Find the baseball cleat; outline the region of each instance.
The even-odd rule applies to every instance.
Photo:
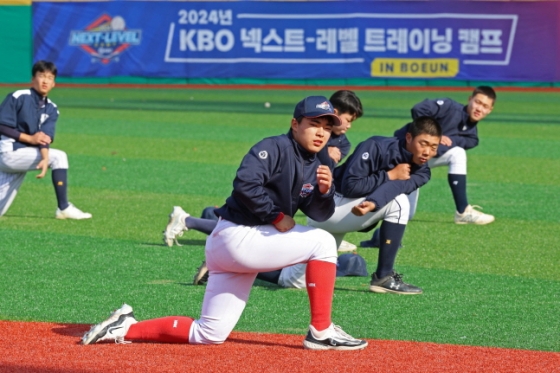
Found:
[[[127,343],[124,339],[131,325],[135,324],[138,322],[134,317],[132,307],[124,303],[120,308],[114,311],[109,318],[102,322],[93,326],[82,338],[81,343],[84,345],[92,344],[103,341],[112,340],[116,343]]]
[[[461,214],[457,212],[455,213],[455,217],[454,219],[456,224],[470,224],[483,225],[491,223],[495,220],[494,216],[486,214],[474,209],[476,208],[483,209],[479,206],[475,205],[468,205],[463,213]]]
[[[308,333],[303,343],[305,349],[316,350],[359,350],[363,349],[368,345],[367,341],[354,338],[342,330],[340,326],[332,324],[326,329],[319,332],[310,324]]]
[[[206,265],[206,261],[203,261],[201,265],[197,268],[197,271],[193,279],[193,285],[203,285],[207,283],[209,275],[209,273],[208,269]]]
[[[179,206],[174,206],[173,210],[169,216],[169,221],[166,228],[163,232],[163,241],[168,247],[172,247],[174,243],[178,246],[183,246],[177,242],[177,238],[182,236],[184,231],[189,230],[186,226],[185,219],[191,215],[187,213]]]
[[[370,283],[370,291],[377,293],[390,293],[408,295],[413,295],[420,294],[424,291],[420,288],[402,281],[402,275],[394,272],[393,273],[378,280],[376,273],[372,273],[372,279]]]
[[[82,211],[76,207],[71,203],[69,203],[69,205],[66,209],[62,210],[61,211],[58,207],[55,214],[56,219],[72,219],[76,220],[89,219],[92,217],[92,214],[88,213]]]
[[[349,242],[343,240],[339,246],[338,248],[338,252],[349,252],[353,251],[357,249],[357,246]]]

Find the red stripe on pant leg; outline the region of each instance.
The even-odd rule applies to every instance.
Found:
[[[310,303],[311,317],[311,323],[317,331],[321,331],[329,327],[331,323],[331,314],[335,280],[336,278],[336,263],[314,260],[308,262],[306,272],[306,285]]]
[[[193,322],[192,318],[181,316],[171,316],[167,317],[159,318],[139,322],[130,326],[125,338],[129,340],[135,340],[170,343],[188,343],[189,339],[189,331]]]

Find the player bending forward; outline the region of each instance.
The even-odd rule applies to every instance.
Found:
[[[68,160],[65,152],[49,147],[54,138],[56,121],[59,115],[56,105],[46,96],[54,88],[57,69],[53,63],[45,61],[39,61],[32,67],[32,89],[18,90],[8,95],[0,106],[0,216],[5,214],[14,200],[27,172],[34,170],[39,170],[38,178],[43,178],[46,174],[48,168],[52,169],[52,178],[58,205],[55,215],[56,219],[86,219],[91,218],[91,214],[83,212],[70,203],[67,198],[67,180]]]
[[[320,228],[332,233],[338,244],[347,232],[367,230],[383,220],[380,229],[381,241],[376,272],[372,276],[370,290],[378,293],[421,294],[422,288],[402,282],[402,276],[394,271],[395,259],[409,218],[409,205],[407,195],[428,182],[431,176],[427,163],[436,153],[441,136],[441,128],[436,121],[428,117],[418,117],[411,123],[403,140],[392,137],[373,136],[360,143],[346,162],[335,169],[335,183],[338,191],[335,197],[336,211],[328,220],[320,222],[309,216],[308,225]]]
[[[306,277],[311,319],[308,333],[303,342],[305,349],[322,350],[358,350],[367,347],[366,341],[353,338],[330,321],[336,271],[337,247],[333,236],[320,229],[295,224],[293,217],[299,209],[317,221],[324,221],[333,214],[335,207],[331,170],[326,166],[321,165],[315,155],[327,144],[333,125],[340,125],[340,119],[334,114],[331,103],[324,97],[311,95],[297,104],[288,134],[267,138],[256,144],[243,159],[233,183],[233,192],[224,205],[216,211],[220,218],[217,226],[207,239],[205,253],[210,276],[206,289],[200,318],[196,320],[182,316],[174,316],[138,322],[134,317],[130,306],[124,305],[103,322],[93,327],[82,339],[83,345],[108,340],[120,341],[131,340],[201,344],[219,344],[225,341],[235,326],[244,309],[257,273],[275,270],[297,263],[307,263]]]

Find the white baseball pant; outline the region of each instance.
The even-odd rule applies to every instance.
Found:
[[[206,289],[200,318],[194,321],[190,329],[189,344],[219,344],[224,342],[235,326],[244,309],[257,273],[276,270],[295,264],[316,260],[337,263],[337,246],[333,237],[326,231],[306,226],[296,225],[290,231],[282,233],[277,231],[273,225],[251,226],[238,225],[221,218],[212,234],[207,238],[205,251],[206,261],[209,271],[209,279]]]
[[[27,172],[35,170],[42,158],[38,147],[28,147],[18,149],[14,151],[5,151],[0,153],[0,216],[5,214],[14,200]],[[57,149],[49,149],[49,168],[54,169],[68,169],[68,159],[65,152]]]
[[[334,236],[336,240],[336,248],[340,245],[346,233],[358,231],[365,229],[382,220],[394,223],[406,225],[408,223],[409,211],[409,206],[408,197],[402,193],[386,205],[377,211],[368,213],[362,216],[357,216],[352,213],[352,208],[365,200],[365,197],[359,198],[346,198],[337,193],[335,197],[336,208],[334,214],[326,222],[316,222],[308,217],[308,225],[326,230]]]
[[[467,158],[466,151],[460,147],[453,147],[441,156],[436,158],[433,158],[428,161],[428,166],[432,168],[445,166],[449,166],[448,174],[465,175],[467,174]],[[415,214],[419,197],[419,188],[409,194],[410,214],[409,220],[411,220]]]

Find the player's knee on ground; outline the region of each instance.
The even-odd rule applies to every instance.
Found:
[[[388,204],[387,209],[385,216],[383,220],[393,223],[407,225],[410,213],[410,205],[409,201],[408,196],[404,194],[400,194]]]
[[[49,149],[49,165],[51,169],[67,169],[69,168],[69,164],[67,155],[64,151],[56,149]]]

